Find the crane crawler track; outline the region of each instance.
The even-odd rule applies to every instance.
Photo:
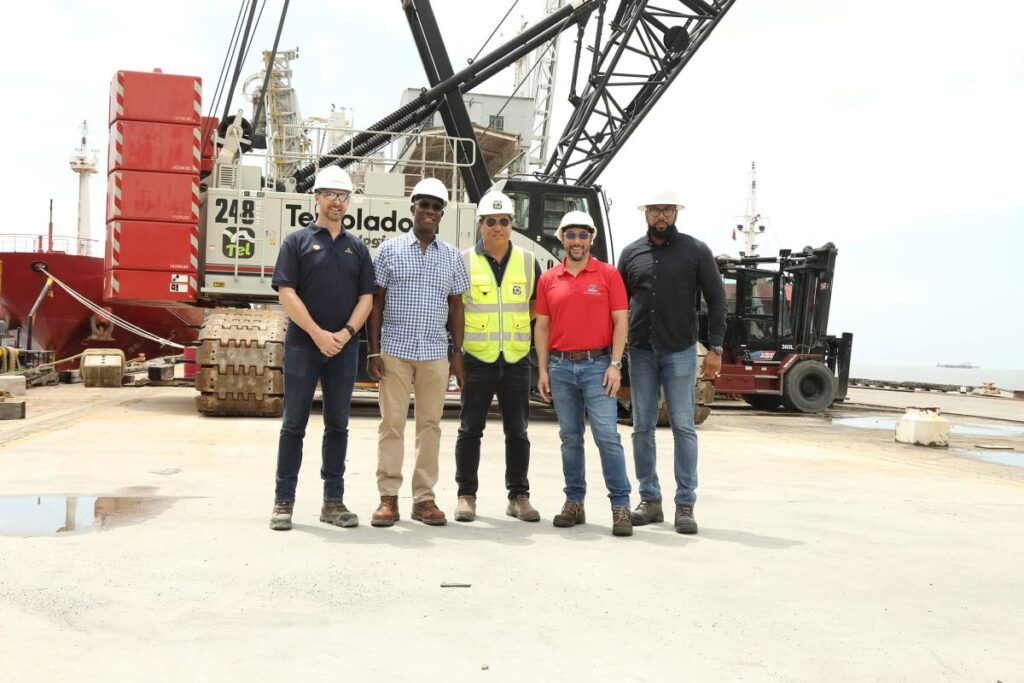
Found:
[[[215,416],[260,416],[277,417],[283,414],[284,378],[284,338],[288,319],[284,313],[279,311],[236,309],[215,309],[208,314],[199,335],[200,346],[196,356],[200,369],[196,377],[196,387],[200,394],[196,398],[197,409],[201,414]]]

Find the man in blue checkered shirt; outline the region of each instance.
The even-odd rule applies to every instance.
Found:
[[[469,288],[469,280],[459,250],[436,237],[449,195],[442,181],[428,177],[417,184],[412,193],[413,228],[409,233],[387,240],[379,249],[375,262],[376,292],[368,326],[368,375],[379,382],[379,403],[382,417],[379,428],[377,477],[381,503],[370,519],[373,526],[391,526],[399,519],[398,494],[403,480],[404,436],[411,391],[415,393],[416,457],[412,480],[412,519],[431,525],[445,525],[445,515],[437,506],[433,489],[438,479],[440,424],[449,377],[454,374],[461,387],[463,370],[462,351],[464,324],[461,294]],[[447,324],[451,331],[453,352],[450,362]]]

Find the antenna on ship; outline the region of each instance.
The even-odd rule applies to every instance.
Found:
[[[83,120],[80,127],[81,133],[81,144],[75,151],[70,160],[70,168],[79,175],[78,230],[78,238],[77,255],[89,255],[91,239],[89,214],[90,210],[88,177],[96,172],[97,158],[97,150],[87,150],[88,123]]]
[[[741,257],[756,257],[758,246],[756,242],[757,235],[765,232],[765,226],[760,224],[761,216],[758,212],[756,206],[756,164],[752,160],[751,167],[751,181],[748,201],[747,214],[743,217],[744,223],[736,225],[736,230],[745,237],[745,249],[741,253]]]

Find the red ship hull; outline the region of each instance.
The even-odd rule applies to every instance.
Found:
[[[0,252],[0,308],[6,309],[10,328],[27,328],[27,317],[47,280],[46,275],[33,269],[33,263],[44,262],[51,273],[81,295],[118,316],[157,336],[182,344],[194,343],[197,338],[197,326],[202,323],[203,309],[181,306],[163,307],[107,303],[102,300],[103,258],[62,253],[37,252]],[[113,328],[54,283],[40,306],[33,321],[32,334],[35,346],[54,351],[58,360],[73,356],[90,347],[114,347],[123,349],[128,359],[143,354],[148,358],[179,353],[180,349],[148,340],[121,328]],[[22,346],[27,345],[23,331]]]

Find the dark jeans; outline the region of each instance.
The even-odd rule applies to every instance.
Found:
[[[358,343],[353,341],[334,357],[326,357],[317,348],[299,344],[285,344],[284,376],[285,392],[283,421],[279,439],[275,500],[294,501],[298,475],[302,459],[303,441],[317,382],[321,385],[324,424],[321,477],[324,482],[324,499],[342,499],[344,492],[344,476],[348,437],[348,423],[351,407],[351,400],[358,362]]]
[[[530,455],[530,444],[527,433],[531,376],[531,367],[528,357],[512,365],[500,360],[494,363],[486,363],[467,355],[465,359],[465,376],[461,394],[460,424],[456,444],[456,478],[459,496],[467,495],[475,496],[478,489],[478,472],[480,460],[481,440],[492,400],[496,393],[503,423],[505,438],[505,482],[509,498],[529,494],[528,471]]]

